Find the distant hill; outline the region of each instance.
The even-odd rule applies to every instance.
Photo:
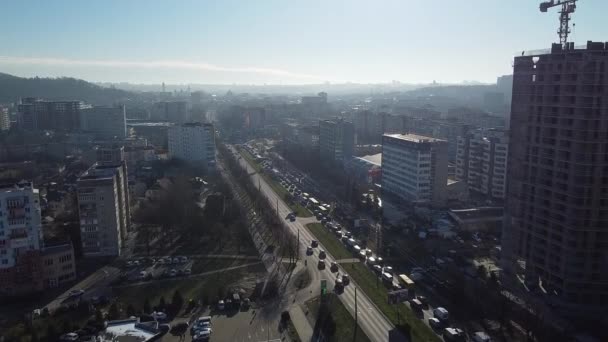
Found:
[[[102,87],[79,79],[63,77],[61,78],[22,78],[0,72],[0,103],[18,102],[21,97],[37,97],[52,100],[81,100],[91,104],[100,105],[108,105],[127,101],[137,96],[136,94],[128,91],[118,89]]]

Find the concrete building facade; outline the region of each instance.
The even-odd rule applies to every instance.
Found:
[[[29,182],[5,185],[0,188],[0,269],[10,268],[15,266],[20,255],[32,250],[39,250],[42,246],[41,215],[39,190],[34,188],[33,184]]]
[[[341,119],[339,120],[321,120],[319,123],[319,140],[320,154],[321,158],[327,161],[342,163],[348,162],[352,158],[354,147],[354,127],[352,123]]]
[[[80,127],[83,131],[94,132],[97,139],[124,139],[127,137],[126,116],[125,105],[112,107],[108,106],[94,106],[90,108],[83,109],[81,112]]]
[[[189,123],[181,125],[170,127],[168,133],[169,157],[200,165],[206,168],[212,167],[215,163],[215,136],[214,125],[207,123]]]
[[[455,176],[457,180],[465,181],[468,185],[468,190],[488,198],[496,200],[504,200],[506,189],[507,161],[508,151],[508,131],[497,129],[480,129],[471,131],[457,138],[456,172]]]
[[[385,134],[383,138],[382,151],[382,190],[408,202],[424,204],[443,205],[447,196],[447,141],[413,134]]]
[[[98,161],[77,180],[78,203],[83,254],[87,256],[120,256],[122,243],[130,227],[130,214],[128,184],[127,172],[122,148],[102,148],[97,151]]]
[[[81,110],[92,107],[80,101],[46,101],[35,98],[23,98],[18,106],[18,110],[19,124],[22,129],[29,130],[44,130],[67,131],[72,131],[80,129]]]
[[[608,44],[588,42],[585,48],[575,48],[571,42],[566,45],[554,44],[550,52],[515,57],[513,83],[506,216],[502,246],[502,257],[505,280],[514,280],[516,275],[523,276],[528,287],[550,304],[552,311],[570,315],[590,316],[605,313],[608,306],[608,164],[608,101]]]

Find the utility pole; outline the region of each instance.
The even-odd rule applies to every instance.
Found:
[[[299,239],[300,231],[298,227],[297,234],[297,238],[296,253],[296,257],[297,259],[295,260],[299,260]]]

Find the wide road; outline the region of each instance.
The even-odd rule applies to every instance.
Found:
[[[345,287],[344,292],[339,295],[340,299],[350,313],[355,317],[355,288],[357,288],[357,308],[358,324],[367,335],[371,341],[388,341],[389,331],[395,328],[394,326],[355,283],[351,277],[351,284]],[[285,218],[291,211],[288,205],[277,195],[264,178],[254,172],[254,168],[244,158],[240,158],[240,165],[249,170],[252,180],[254,184],[259,184],[262,192],[275,206],[278,200],[278,211],[281,218]],[[301,255],[305,255],[306,246],[310,246],[312,240],[318,240],[302,223],[299,219],[293,222],[286,220],[285,223],[293,233],[297,235],[299,230],[300,244],[300,251]],[[312,277],[315,278],[327,279],[328,285],[328,290],[333,290],[336,274],[331,272],[329,265],[336,259],[332,256],[324,249],[327,253],[326,266],[325,270],[319,270],[315,267],[310,269],[315,269],[318,274]],[[314,255],[306,257],[309,263],[311,262],[316,265],[318,261],[318,248],[314,251]],[[348,267],[339,266],[339,274],[347,274]],[[230,148],[233,153],[239,153],[231,146]]]

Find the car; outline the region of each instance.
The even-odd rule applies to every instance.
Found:
[[[342,278],[343,285],[346,286],[350,284],[350,279],[348,275],[347,274],[343,274],[341,280]]]
[[[250,299],[248,298],[244,298],[242,304],[241,308],[248,309],[250,307],[251,303]]]
[[[462,329],[456,328],[448,327],[443,330],[443,336],[445,341],[449,341],[462,342],[466,341],[466,337],[464,332]]]
[[[165,259],[163,258],[159,258],[157,261],[157,263],[161,265],[165,264]]]
[[[131,267],[135,265],[134,264],[133,261],[127,261],[126,264],[127,267]]]
[[[184,256],[180,256],[179,258],[180,262],[185,263],[189,262],[188,261],[188,257]]]
[[[415,298],[410,300],[410,306],[414,312],[422,312],[423,308],[423,304],[417,299]]]
[[[224,300],[219,300],[218,303],[217,307],[219,308],[217,309],[221,311],[225,309],[225,305]]]
[[[204,330],[200,332],[193,336],[192,342],[200,342],[207,341],[210,339],[211,331],[209,330]]]
[[[319,260],[318,263],[318,269],[323,270],[321,269],[325,269],[326,266],[324,260]]]
[[[426,271],[423,268],[419,267],[416,267],[412,268],[412,269],[410,273],[423,273]]]
[[[313,248],[310,246],[308,246],[306,250],[306,255],[312,255],[313,253]]]
[[[138,276],[138,279],[143,280],[144,278],[145,280],[148,275],[145,271],[144,271],[141,271]]]
[[[428,319],[429,326],[434,329],[440,329],[442,325],[442,323],[438,318],[432,317]]]
[[[339,290],[343,289],[344,286],[343,281],[341,277],[338,277],[335,282],[334,288],[337,290]]]
[[[335,262],[331,262],[330,269],[332,272],[336,272],[338,269],[338,264]]]
[[[428,305],[428,300],[425,296],[419,295],[420,296],[416,296],[416,300],[417,298],[423,306],[424,307],[428,307],[429,303]]]
[[[289,218],[290,222],[295,222],[296,221],[296,217],[294,216],[292,216]]]
[[[169,276],[172,277],[178,276],[176,275],[178,274],[176,269],[171,269],[169,272]]]
[[[80,289],[74,289],[70,291],[68,295],[70,297],[75,297],[82,296],[85,292],[84,290]]]
[[[187,268],[183,270],[183,274],[186,275],[190,275],[191,273],[191,269],[189,268]]]
[[[324,260],[326,257],[326,252],[324,250],[320,250],[319,253],[319,258],[320,260]]]
[[[380,265],[376,264],[377,265],[373,265],[372,270],[378,275],[380,275],[382,272],[382,267]]]
[[[448,310],[442,307],[438,307],[433,310],[433,316],[439,319],[443,322],[447,322],[449,318],[449,314]]]
[[[176,257],[172,259],[172,263],[176,264],[179,263],[180,263],[180,258]]]

